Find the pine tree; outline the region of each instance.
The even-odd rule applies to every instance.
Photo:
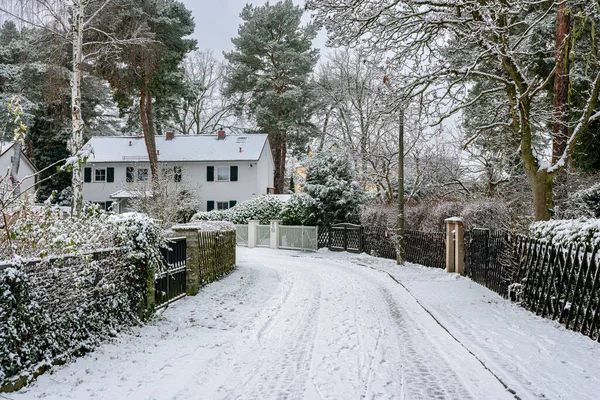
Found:
[[[236,49],[224,55],[230,64],[226,78],[226,95],[231,96],[238,96],[246,105],[245,111],[255,119],[259,128],[268,134],[275,162],[274,186],[277,193],[284,193],[285,162],[289,135],[309,128],[309,102],[308,79],[318,59],[318,50],[311,47],[317,32],[316,26],[312,24],[301,26],[302,9],[289,0],[285,0],[272,5],[267,2],[264,6],[254,7],[246,4],[240,15],[243,21],[238,31],[239,36],[231,40]]]

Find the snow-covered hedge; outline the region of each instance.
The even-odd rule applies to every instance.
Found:
[[[37,209],[23,209],[18,214],[13,216],[13,222],[9,224],[8,231],[4,230],[2,234],[0,253],[0,260],[9,260],[16,256],[22,258],[43,258],[47,256],[89,252],[99,249],[118,247],[126,247],[144,252],[142,257],[152,263],[153,267],[160,267],[160,249],[164,244],[164,238],[158,225],[145,214],[137,213],[128,213],[117,215],[107,213],[94,206],[86,209],[82,215],[76,216],[71,216],[56,206],[47,206]]]
[[[283,225],[292,225],[315,226],[319,224],[321,216],[323,212],[319,202],[307,194],[306,193],[294,194],[287,202],[286,202],[277,219],[281,220]]]
[[[545,240],[555,243],[582,243],[594,246],[600,245],[600,219],[591,219],[582,218],[574,220],[557,220],[534,222],[531,226],[530,230],[533,237],[538,239]]]
[[[236,229],[234,224],[228,221],[196,221],[185,224],[180,225],[176,225],[171,229],[175,229],[183,227],[188,228],[193,228],[203,232],[216,232],[231,231],[235,231]]]
[[[215,210],[208,212],[199,212],[192,217],[191,222],[202,221],[228,221],[237,224],[246,224],[251,220],[258,220],[263,224],[268,224],[270,220],[278,219],[280,213],[284,205],[282,201],[275,197],[266,195],[264,196],[259,196],[238,204],[231,208],[226,210]]]
[[[566,218],[600,218],[600,183],[596,183],[590,187],[583,189],[571,192],[563,205],[564,210],[559,210],[560,216]]]
[[[140,322],[140,318],[145,316],[148,284],[153,279],[155,271],[164,265],[160,250],[164,242],[160,227],[148,217],[142,214],[111,215],[92,208],[79,217],[70,217],[54,207],[46,207],[39,210],[24,210],[9,226],[2,238],[2,256],[5,260],[0,268],[0,361],[0,388],[10,384],[17,388],[48,366],[93,348],[107,337],[126,327]]]

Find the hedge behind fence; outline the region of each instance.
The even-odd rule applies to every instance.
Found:
[[[147,292],[147,268],[129,259],[127,251],[123,249],[113,249],[80,256],[73,256],[58,258],[48,258],[19,265],[0,265],[0,347],[0,386],[3,391],[18,389],[53,364],[63,362],[71,356],[91,350],[108,336],[113,336],[124,327],[139,323],[141,308]]]

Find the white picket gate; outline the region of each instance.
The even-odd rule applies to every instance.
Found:
[[[242,246],[253,247],[265,247],[287,249],[315,251],[318,249],[318,228],[314,226],[285,226],[279,225],[279,221],[271,221],[271,225],[259,225],[257,221],[252,221],[247,225],[236,225],[237,239],[237,244]]]
[[[279,248],[285,249],[308,250],[316,251],[318,242],[318,227],[296,226],[279,226],[279,239],[278,237]]]

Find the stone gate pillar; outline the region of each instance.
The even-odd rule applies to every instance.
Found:
[[[463,219],[456,217],[445,219],[446,229],[446,272],[455,272],[464,275],[464,262],[465,254],[464,231]]]

